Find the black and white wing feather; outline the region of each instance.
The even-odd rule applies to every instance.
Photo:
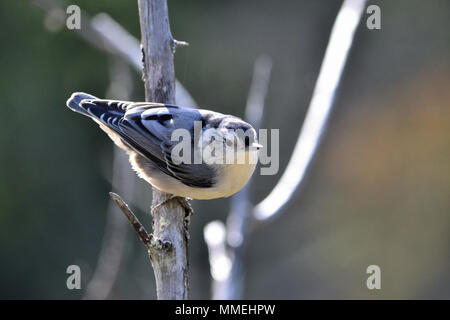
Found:
[[[74,93],[66,104],[73,110],[93,118],[115,132],[121,139],[123,143],[150,161],[161,171],[188,186],[205,188],[215,186],[215,173],[213,168],[204,163],[200,164],[188,163],[175,164],[171,155],[172,149],[179,141],[171,141],[171,136],[174,129],[182,128],[190,132],[191,140],[191,155],[195,153],[194,130],[194,121],[202,121],[202,115],[195,109],[180,108],[176,106],[157,103],[137,103],[122,101],[102,100],[84,93]]]

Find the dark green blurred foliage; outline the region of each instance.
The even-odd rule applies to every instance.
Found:
[[[278,220],[254,233],[250,240],[247,264],[246,298],[450,298],[449,254],[450,208],[449,125],[450,57],[450,1],[420,1],[369,1],[381,6],[382,30],[370,31],[365,28],[365,18],[357,34],[328,132],[304,189]],[[55,33],[46,28],[43,12],[26,2],[9,0],[0,2],[0,42],[0,86],[2,119],[0,127],[0,298],[80,299],[84,292],[66,290],[66,266],[77,263],[82,268],[82,287],[86,285],[96,264],[103,234],[111,171],[112,144],[93,122],[69,111],[64,104],[73,91],[84,91],[103,97],[109,84],[108,57],[90,46],[64,27]],[[177,49],[176,74],[200,106],[242,116],[255,58],[264,52],[273,58],[273,71],[263,128],[280,128],[280,174],[288,161],[309,102],[333,21],[340,6],[341,1],[264,1],[168,1],[173,37],[190,42],[190,47]],[[205,223],[214,219],[226,219],[228,199],[195,202],[196,212],[192,220],[190,250],[193,298],[209,298],[209,270],[202,232]],[[144,249],[134,235],[129,235],[125,259],[110,298],[154,298],[153,275]],[[136,1],[89,1],[71,1],[90,14],[108,13],[136,37],[140,34]],[[382,291],[370,291],[365,287],[366,269],[369,264],[379,264],[382,271]],[[257,176],[254,200],[259,202],[270,190],[280,176]],[[140,182],[141,203],[134,206],[147,208],[151,200],[150,187]],[[143,100],[143,88],[140,76],[136,73],[133,100]],[[150,226],[149,213],[140,211],[143,222]]]

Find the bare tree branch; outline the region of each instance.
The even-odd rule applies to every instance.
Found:
[[[106,42],[109,49],[123,57],[127,61],[139,72],[142,72],[142,53],[139,42],[120,25],[107,14],[106,13],[102,13],[95,16],[92,20],[92,27],[102,39]],[[191,107],[196,106],[195,101],[179,81],[176,80],[176,85],[175,99],[178,105],[186,107]],[[182,47],[188,45],[188,43],[184,41],[172,40],[173,51],[178,46]]]
[[[92,300],[102,300],[108,297],[116,281],[120,268],[121,263],[123,259],[126,242],[128,227],[123,221],[118,207],[111,201],[108,205],[106,222],[102,245],[99,253],[95,270],[89,282],[86,287],[85,293],[83,299]],[[128,173],[125,166],[129,166],[126,154],[115,146],[114,155],[114,162],[113,187],[118,188],[131,197],[133,193],[135,178],[131,176],[121,179],[124,175]],[[116,181],[120,179],[121,181],[120,188]]]
[[[261,55],[255,60],[253,75],[251,85],[248,96],[246,105],[245,114],[245,118],[257,131],[261,126],[263,117],[266,95],[267,97],[269,83],[270,81],[272,66],[272,61],[270,57],[265,55]]]
[[[150,250],[152,246],[151,245],[152,236],[147,232],[145,228],[134,214],[126,203],[122,200],[120,196],[110,191],[110,196],[111,198],[124,214],[138,235],[142,243]]]
[[[213,299],[241,299],[243,292],[243,275],[242,260],[249,229],[249,225],[253,222],[265,222],[279,214],[281,210],[292,197],[303,181],[322,137],[334,100],[335,93],[338,87],[355,31],[358,25],[364,9],[365,0],[346,0],[341,7],[332,30],[329,42],[308,111],[292,156],[282,177],[269,195],[253,209],[249,199],[250,184],[233,197],[230,213],[227,220],[227,227],[220,221],[213,221],[205,227],[205,240],[208,245],[213,283]],[[252,86],[247,103],[246,114],[246,119],[259,127],[261,120],[268,80],[264,80],[266,75],[270,74],[270,69],[261,68],[259,72],[255,64],[255,69]],[[250,211],[253,215],[249,216]]]
[[[204,237],[208,247],[210,261],[211,273],[213,280],[212,287],[213,299],[241,299],[243,291],[243,257],[245,249],[245,242],[249,229],[249,225],[252,221],[252,206],[250,200],[250,194],[253,177],[242,190],[232,197],[231,206],[226,225],[219,221],[214,221],[205,226],[204,233]],[[266,56],[260,56],[255,60],[253,75],[246,106],[245,113],[246,120],[252,124],[257,130],[261,125],[265,102],[268,90],[270,79],[272,63],[270,58]]]
[[[293,196],[302,184],[319,145],[327,124],[330,112],[333,106],[335,94],[340,81],[357,26],[363,13],[366,0],[345,0],[336,18],[312,97],[301,131],[289,162],[282,176],[276,185],[265,199],[255,206],[254,215],[257,220],[264,221],[275,217]]]
[[[111,17],[105,13],[101,13],[92,18],[85,12],[81,10],[81,29],[71,31],[96,48],[111,54],[118,55],[138,72],[142,73],[142,56],[139,41],[135,38]],[[48,18],[54,25],[58,25],[62,28],[65,24],[66,15],[65,10],[68,4],[64,1],[48,0],[30,0],[32,4],[36,5],[46,13]],[[191,107],[196,106],[194,99],[178,80],[176,83],[176,103],[185,107]],[[187,44],[186,42],[174,40],[176,45],[183,46]]]
[[[210,272],[212,279],[211,287],[212,291],[212,299],[218,300],[223,299],[228,296],[226,293],[226,282],[230,275],[232,264],[232,259],[230,258],[230,254],[226,245],[226,228],[223,222],[219,221],[213,221],[204,226],[204,238],[207,245],[209,258]]]
[[[108,297],[116,281],[124,255],[127,233],[129,227],[124,223],[119,209],[112,200],[108,204],[105,230],[101,249],[97,261],[97,265],[92,277],[87,285],[83,299],[96,300],[102,300]],[[133,82],[130,67],[119,57],[114,55],[110,57],[110,77],[111,81],[106,95],[115,99],[122,100],[128,100],[133,88]],[[127,154],[114,145],[113,160],[113,166],[111,183],[113,190],[117,190],[129,199],[133,198],[136,180],[136,176],[130,168]]]
[[[153,207],[159,207],[154,217],[153,237],[162,241],[171,243],[172,249],[168,250],[150,251],[156,282],[158,299],[188,299],[189,295],[188,256],[187,248],[188,234],[187,230],[188,224],[185,208],[177,201],[170,201],[174,196],[153,188]],[[175,103],[175,79],[173,57],[174,53],[174,40],[171,34],[168,15],[168,9],[166,0],[138,0],[141,30],[144,68],[143,77],[145,81],[145,92],[147,101],[166,103]]]

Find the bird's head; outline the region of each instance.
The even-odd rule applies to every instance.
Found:
[[[258,143],[256,130],[251,125],[236,117],[230,116],[225,116],[217,126],[204,130],[203,135],[203,141],[204,151],[210,151],[214,148],[214,152],[213,156],[218,157],[223,157],[223,163],[233,163],[242,164],[255,163],[257,162],[258,150],[264,147]]]

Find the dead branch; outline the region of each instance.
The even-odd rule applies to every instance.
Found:
[[[213,278],[212,289],[213,299],[241,299],[243,291],[243,258],[245,251],[246,240],[249,232],[249,227],[254,220],[252,214],[253,207],[250,201],[250,195],[253,181],[253,177],[242,190],[232,197],[230,211],[227,220],[226,227],[221,221],[214,221],[208,224],[204,230],[204,237],[208,247],[210,260],[211,274]],[[263,114],[271,73],[272,63],[270,58],[266,56],[260,56],[255,60],[253,75],[246,106],[245,113],[246,121],[251,122],[257,131],[261,125]]]
[[[100,300],[107,299],[116,281],[124,256],[129,227],[124,222],[120,210],[111,198],[108,204],[105,229],[103,237],[101,249],[99,253],[95,270],[87,285],[83,299],[92,300]],[[115,55],[110,58],[110,84],[106,96],[121,100],[128,100],[132,91],[132,72],[130,66],[119,57]],[[119,190],[127,199],[133,199],[135,188],[135,183],[137,178],[130,168],[127,154],[122,150],[115,146],[113,154],[113,169],[111,183],[113,190]]]
[[[188,299],[189,295],[188,254],[187,248],[188,236],[188,221],[184,207],[177,201],[171,201],[172,195],[165,193],[153,188],[153,207],[159,207],[154,215],[153,238],[164,243],[170,243],[170,250],[149,250],[156,280],[157,294],[158,299]],[[173,58],[174,54],[174,41],[170,29],[167,4],[166,0],[138,0],[142,41],[143,61],[143,77],[145,81],[145,93],[147,101],[166,103],[175,103],[175,79]]]
[[[321,141],[335,100],[335,96],[353,40],[354,35],[364,10],[365,0],[345,0],[341,7],[333,26],[323,61],[308,110],[296,144],[289,162],[282,176],[276,185],[265,199],[255,206],[254,216],[259,222],[264,222],[277,216],[302,185]]]
[[[335,96],[353,40],[354,34],[364,11],[365,0],[345,0],[339,12],[334,24],[310,104],[294,150],[285,172],[267,197],[253,208],[249,200],[249,185],[233,198],[231,208],[226,227],[221,221],[214,221],[205,227],[205,240],[208,246],[210,256],[211,272],[213,279],[213,298],[218,299],[238,299],[242,297],[243,287],[242,257],[248,235],[250,222],[259,224],[270,221],[281,213],[283,209],[302,184],[323,136],[334,101]],[[246,111],[246,118],[257,123],[261,121],[263,104],[265,95],[257,94],[252,98],[252,91],[264,94],[264,90],[250,90]],[[263,73],[258,77],[255,69],[252,88],[264,88],[264,85],[256,85],[256,79],[261,78],[259,82],[263,84]],[[217,239],[220,230],[225,235]],[[206,232],[213,227],[217,232]],[[218,266],[219,261],[227,268]]]

